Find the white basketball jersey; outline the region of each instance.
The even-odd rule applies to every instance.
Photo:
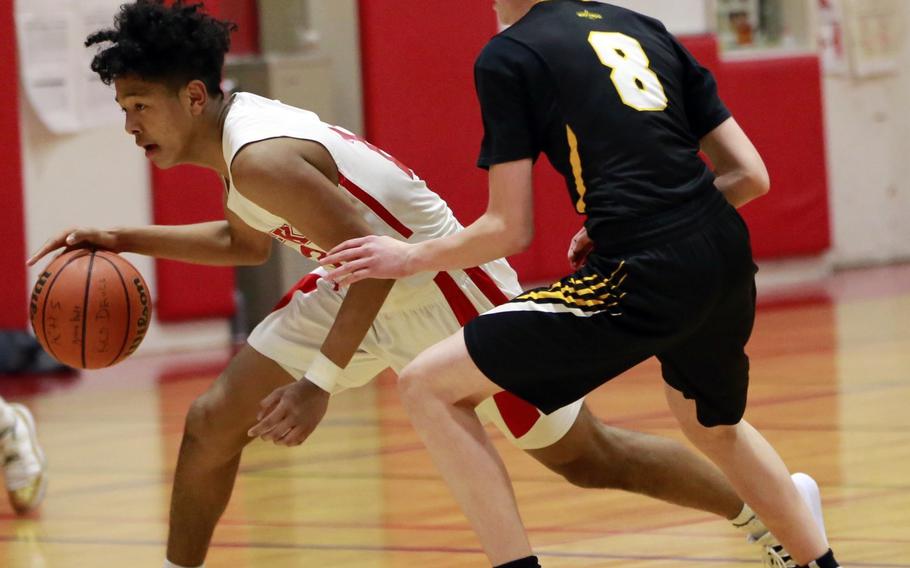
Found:
[[[347,196],[375,234],[388,236],[409,242],[418,242],[453,233],[463,228],[445,202],[436,194],[412,171],[387,153],[340,127],[324,123],[314,113],[249,93],[236,93],[224,121],[223,140],[224,157],[229,167],[238,152],[248,144],[268,139],[283,137],[315,141],[325,147],[335,162],[340,176],[339,190]],[[243,196],[229,179],[227,207],[254,229],[270,234],[284,244],[315,260],[322,258],[326,252],[284,219],[267,211]],[[518,286],[514,273],[503,260],[485,267],[501,289],[510,290]],[[402,288],[428,283],[435,275],[423,273],[401,280],[396,284],[392,296]]]

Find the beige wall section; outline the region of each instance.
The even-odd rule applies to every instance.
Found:
[[[897,183],[891,222],[897,231],[894,241],[901,245],[897,255],[905,259],[910,259],[910,214],[910,110],[906,104],[910,99],[910,40],[904,39],[904,47],[900,66],[902,77],[895,100],[899,113],[896,119],[895,129],[897,133],[897,143],[892,150],[892,155],[897,167],[895,178]],[[905,27],[910,25],[910,3],[903,3]]]
[[[239,87],[317,112],[324,121],[342,126],[358,134],[363,134],[362,88],[357,0],[319,0],[290,4],[282,0],[260,2],[260,17],[263,24],[262,33],[269,35],[270,41],[263,43],[263,56],[259,58],[243,58],[232,61],[228,67],[228,76],[234,75]],[[238,286],[245,298],[248,324],[254,324],[268,313],[283,293],[317,265],[290,248],[277,245],[273,247],[273,258],[264,266],[238,268]]]
[[[52,234],[72,226],[96,226],[148,224],[151,220],[148,172],[144,156],[118,124],[68,135],[57,135],[47,130],[23,95],[20,105],[20,117],[22,129],[23,182],[25,198],[26,238],[28,251],[35,251]],[[154,289],[154,275],[150,259],[134,258],[135,263]],[[33,267],[29,274],[31,283],[36,278],[39,268]]]
[[[713,0],[609,0],[609,3],[625,7],[661,20],[670,31],[675,34],[700,34],[707,33],[714,29],[713,12]]]
[[[361,64],[359,34],[359,13],[357,0],[258,0],[261,56],[229,57],[226,77],[236,79],[239,90],[248,90],[317,112],[323,120],[343,126],[357,133],[363,133]]]
[[[358,134],[363,134],[363,114],[361,64],[359,34],[359,13],[356,0],[313,0],[309,3],[310,9],[310,23],[319,34],[319,49],[330,56],[333,80],[332,87],[334,103],[334,120],[340,125]]]
[[[910,96],[910,42],[905,42],[897,72],[886,76],[860,79],[848,75],[826,77],[824,83],[833,237],[832,261],[839,267],[910,259],[910,177],[910,111],[906,108]],[[905,22],[910,22],[910,2],[900,2]]]

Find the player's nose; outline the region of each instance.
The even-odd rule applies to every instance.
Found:
[[[141,134],[141,128],[138,122],[134,119],[127,115],[124,121],[124,128],[127,134],[135,136]]]

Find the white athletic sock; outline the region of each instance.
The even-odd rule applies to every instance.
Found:
[[[734,527],[744,532],[754,539],[756,539],[768,532],[768,529],[747,504],[744,504],[741,512],[736,518],[731,521]]]
[[[203,564],[198,566],[199,567],[187,567],[183,566],[173,563],[168,560],[165,560],[164,563],[163,568],[204,568],[204,562]]]

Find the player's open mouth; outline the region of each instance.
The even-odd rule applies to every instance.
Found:
[[[160,149],[159,145],[153,144],[149,144],[144,146],[143,146],[145,150],[145,154],[148,159],[150,157]]]

